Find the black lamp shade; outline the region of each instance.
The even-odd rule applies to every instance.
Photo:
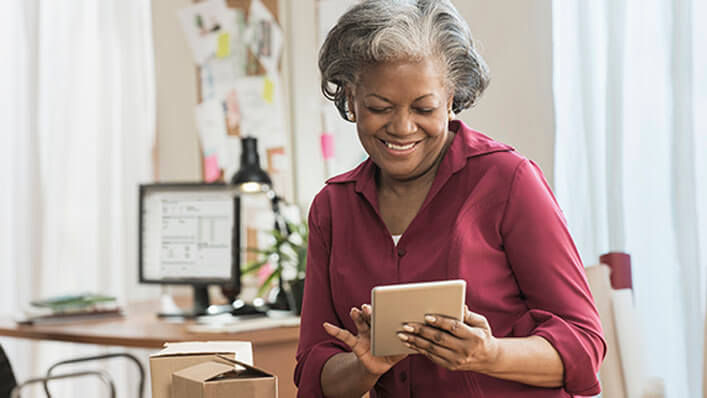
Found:
[[[257,149],[257,139],[253,137],[244,137],[242,140],[242,150],[239,170],[234,175],[231,180],[231,184],[236,185],[242,190],[248,192],[252,192],[265,191],[269,190],[272,185],[272,181],[266,172],[260,167],[259,156]]]

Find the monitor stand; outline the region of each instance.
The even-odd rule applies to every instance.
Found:
[[[208,293],[208,287],[205,285],[193,285],[193,308],[189,310],[183,310],[177,306],[169,295],[163,295],[161,299],[161,308],[158,317],[165,318],[169,317],[186,318],[193,318],[208,315],[216,315],[230,312],[234,309],[230,306],[211,306]]]

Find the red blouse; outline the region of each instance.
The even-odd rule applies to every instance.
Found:
[[[451,371],[437,365],[420,355],[410,355],[382,376],[371,393],[371,397],[514,397],[562,397],[599,394],[597,373],[606,349],[597,312],[590,293],[581,261],[568,231],[564,217],[538,166],[518,154],[510,147],[495,141],[457,121],[452,121],[449,129],[457,133],[440,165],[432,187],[418,213],[404,233],[396,247],[378,211],[375,177],[377,166],[369,159],[350,172],[330,179],[314,200],[309,215],[310,235],[303,307],[295,379],[301,397],[322,397],[320,378],[323,365],[334,354],[350,351],[346,345],[327,335],[321,324],[326,321],[356,333],[355,325],[349,316],[350,309],[370,302],[370,290],[378,285],[464,278],[467,282],[466,302],[471,311],[485,315],[496,337],[542,336],[550,342],[560,354],[565,370],[563,387],[552,389],[538,388],[469,371]]]

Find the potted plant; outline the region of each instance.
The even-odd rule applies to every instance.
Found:
[[[301,310],[307,250],[308,230],[306,222],[295,223],[286,221],[287,232],[275,229],[268,231],[272,238],[271,243],[263,248],[247,248],[247,250],[258,254],[258,258],[246,264],[242,271],[242,275],[265,272],[264,277],[258,291],[258,296],[261,296],[271,288],[274,281],[278,281],[277,287],[278,293],[274,306],[282,309],[283,304],[299,316]]]

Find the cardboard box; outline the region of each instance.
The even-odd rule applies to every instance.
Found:
[[[260,398],[277,398],[277,377],[262,370],[238,361],[229,364],[225,361],[209,361],[173,373],[172,386],[173,398],[230,398],[237,397]]]
[[[153,398],[172,398],[171,387],[173,373],[194,365],[218,359],[219,354],[247,364],[253,365],[252,347],[250,342],[230,341],[221,342],[199,342],[165,343],[165,348],[160,352],[150,355],[150,372]]]

